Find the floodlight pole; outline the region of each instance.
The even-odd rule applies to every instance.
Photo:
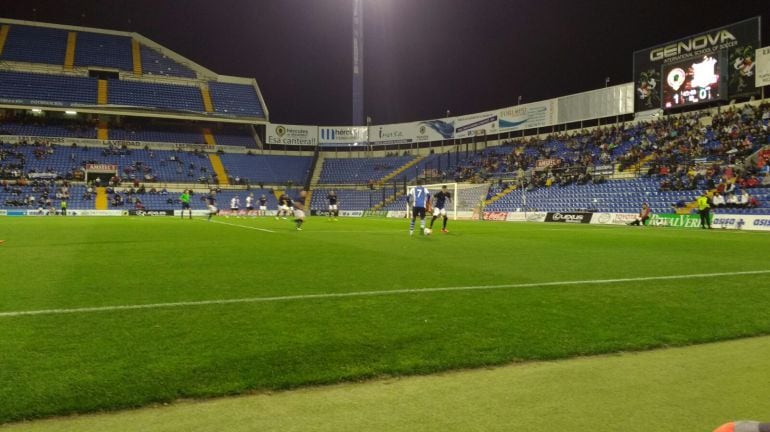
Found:
[[[363,0],[353,0],[352,21],[352,46],[353,50],[352,73],[353,80],[352,97],[352,122],[353,126],[364,126],[364,37]]]

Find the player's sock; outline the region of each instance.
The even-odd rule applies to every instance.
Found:
[[[447,222],[448,218],[445,216],[443,219],[443,227],[442,229],[446,230]]]
[[[415,225],[415,221],[413,218],[410,222],[410,232],[413,232],[414,230]]]
[[[422,230],[424,230],[426,225],[426,223],[424,219],[421,219],[420,226]]]
[[[433,216],[430,223],[430,228],[432,229],[433,226],[435,221],[438,218],[435,216]]]

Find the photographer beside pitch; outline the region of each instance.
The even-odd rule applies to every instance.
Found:
[[[735,421],[737,422],[732,422],[722,425],[712,432],[770,432],[770,423],[762,423],[755,421]]]
[[[639,214],[634,221],[627,225],[634,226],[644,226],[646,222],[650,217],[651,211],[647,203],[643,203],[642,207]]]

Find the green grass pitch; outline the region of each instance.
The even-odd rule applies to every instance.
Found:
[[[132,407],[189,397],[206,397],[407,374],[426,374],[442,370],[691,344],[770,333],[769,296],[766,234],[731,231],[450,221],[448,234],[409,237],[405,220],[310,218],[300,233],[287,220],[218,218],[216,224],[194,219],[135,218],[2,218],[0,225],[0,305],[0,423],[61,414]],[[51,313],[22,316],[19,312],[43,310]]]

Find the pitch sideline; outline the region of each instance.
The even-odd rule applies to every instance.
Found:
[[[393,290],[363,291],[343,293],[328,293],[287,296],[256,297],[229,299],[174,302],[149,304],[123,305],[61,309],[52,309],[0,312],[0,318],[5,318],[25,316],[72,314],[132,310],[152,309],[234,304],[323,299],[366,297],[407,294],[414,294],[444,292],[478,291],[489,290],[563,286],[609,284],[670,280],[675,280],[770,274],[770,270],[755,270],[751,271],[710,273],[678,275],[607,279],[544,282],[513,284],[445,287],[397,289]]]

